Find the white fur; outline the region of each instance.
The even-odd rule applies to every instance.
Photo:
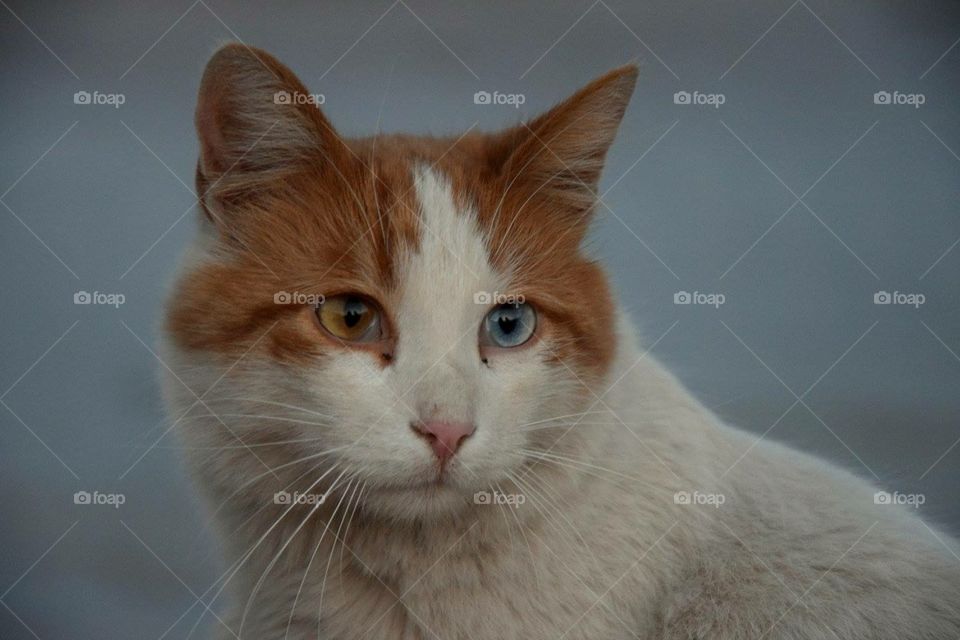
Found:
[[[852,475],[803,454],[724,426],[650,356],[643,357],[628,319],[619,317],[618,354],[606,382],[582,399],[582,386],[569,369],[546,362],[546,343],[481,362],[476,334],[487,307],[473,303],[476,291],[509,291],[509,274],[496,273],[487,260],[488,248],[469,209],[460,210],[444,178],[423,168],[415,175],[422,216],[420,251],[396,257],[402,285],[395,321],[399,339],[393,363],[381,369],[370,355],[343,351],[303,371],[277,365],[253,353],[219,382],[205,399],[217,414],[268,414],[324,424],[302,425],[266,418],[222,418],[239,434],[254,439],[319,439],[278,451],[274,446],[244,451],[215,419],[182,420],[180,434],[191,447],[234,445],[232,449],[190,452],[194,470],[216,513],[228,561],[246,558],[224,584],[237,606],[224,621],[243,639],[320,638],[608,639],[635,638],[947,639],[960,637],[960,567],[956,543],[902,508],[873,504],[873,487]],[[425,487],[437,474],[430,450],[408,425],[422,416],[471,421],[478,429],[452,461],[444,488]],[[348,472],[321,510],[295,509],[291,515],[271,503],[273,492],[288,485],[307,487],[335,462],[341,465],[325,479],[325,487],[345,468]],[[167,347],[167,355],[186,383],[202,394],[232,363]],[[518,485],[524,448],[544,450],[570,427],[551,452],[564,457],[542,462]],[[474,492],[496,490],[525,495],[526,503],[517,507],[474,504]],[[723,505],[681,505],[673,498],[678,491],[723,495]],[[167,392],[176,417],[196,399],[172,381]],[[304,464],[291,461],[332,448],[337,452]],[[552,418],[552,428],[526,432],[522,426]],[[254,454],[274,468],[280,480],[271,478]],[[361,503],[346,526],[349,503]],[[234,637],[220,626],[220,638]],[[558,418],[590,410],[578,418]]]

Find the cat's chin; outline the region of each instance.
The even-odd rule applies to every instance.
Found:
[[[444,480],[418,481],[400,485],[386,485],[370,491],[365,500],[366,507],[385,516],[407,520],[420,520],[448,516],[468,511],[474,506],[474,494],[472,489],[445,479]]]

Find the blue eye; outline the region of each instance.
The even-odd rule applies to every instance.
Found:
[[[484,320],[481,333],[481,341],[485,344],[503,348],[510,348],[520,346],[529,340],[532,336],[536,327],[536,314],[532,306],[525,303],[499,305],[490,311]]]

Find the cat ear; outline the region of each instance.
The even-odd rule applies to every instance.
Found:
[[[494,163],[502,163],[501,173],[508,185],[512,181],[534,199],[539,199],[549,208],[555,209],[561,225],[584,231],[596,202],[596,194],[607,151],[612,143],[634,88],[638,73],[636,65],[628,65],[613,70],[598,78],[552,109],[531,121],[507,131],[491,148]]]
[[[206,213],[219,225],[229,224],[231,209],[237,205],[256,198],[283,184],[283,179],[312,166],[340,161],[345,147],[317,106],[322,99],[311,94],[290,70],[266,52],[240,44],[228,44],[217,51],[208,63],[201,81],[195,119],[200,146],[200,156],[197,169],[197,190]]]

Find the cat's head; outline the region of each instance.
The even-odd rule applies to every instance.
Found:
[[[592,391],[609,371],[616,347],[613,304],[603,270],[582,254],[580,246],[593,213],[600,171],[636,81],[632,65],[609,72],[539,118],[498,133],[435,138],[379,135],[362,139],[341,138],[292,72],[266,53],[231,44],[215,53],[203,76],[195,118],[201,147],[196,182],[204,214],[202,237],[171,297],[168,323],[169,352],[179,377],[169,388],[178,425],[203,475],[220,490],[268,501],[279,487],[306,488],[323,474],[364,489],[364,502],[373,508],[409,517],[471,507],[474,492],[495,489],[573,426],[563,440],[576,441],[580,416],[596,400]]]

